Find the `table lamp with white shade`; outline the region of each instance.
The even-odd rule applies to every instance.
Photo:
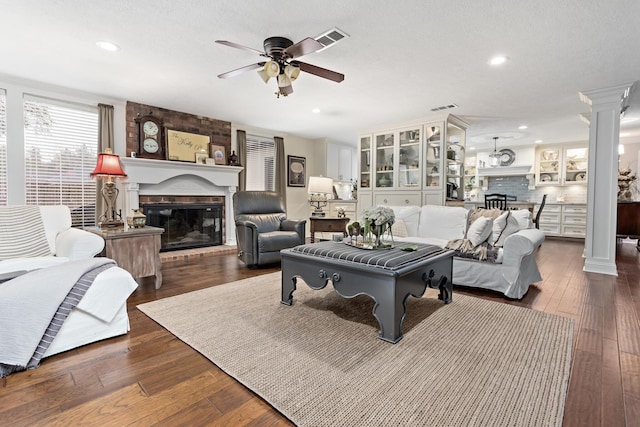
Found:
[[[312,216],[317,217],[325,217],[325,212],[321,209],[326,206],[330,195],[333,195],[333,179],[327,177],[317,176],[311,176],[309,179],[308,192],[310,205],[316,207],[312,213]]]

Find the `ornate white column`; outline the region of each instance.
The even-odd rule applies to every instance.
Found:
[[[233,210],[233,195],[236,191],[237,186],[230,186],[226,188],[225,207],[225,211],[226,224],[225,228],[226,238],[226,245],[232,245],[232,246],[237,244],[235,230],[236,229],[235,224]]]
[[[592,110],[590,122],[588,164],[589,171],[587,197],[587,222],[584,254],[585,258],[583,270],[587,272],[592,272],[610,275],[617,275],[617,270],[615,262],[616,248],[616,220],[617,198],[618,153],[621,105],[621,101],[624,94],[633,84],[632,82],[617,86],[581,92],[580,97],[582,101],[590,105]]]

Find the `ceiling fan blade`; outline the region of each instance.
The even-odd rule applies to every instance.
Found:
[[[265,63],[266,62],[261,62],[259,63],[253,64],[236,69],[222,74],[218,75],[219,78],[225,78],[234,77],[245,72],[264,67]]]
[[[297,61],[295,63],[299,66],[302,71],[327,79],[334,81],[339,83],[343,81],[345,77],[343,74],[320,67],[306,63]]]
[[[224,40],[216,40],[215,43],[216,43],[243,50],[258,54],[262,56],[266,56],[264,52],[259,50],[255,49],[242,45],[232,42]]]
[[[308,37],[284,50],[284,54],[286,54],[291,59],[303,56],[314,52],[323,48],[325,46],[316,40],[312,38]]]

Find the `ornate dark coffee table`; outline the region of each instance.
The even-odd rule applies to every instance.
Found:
[[[345,298],[351,298],[364,293],[376,301],[373,312],[380,325],[379,339],[394,343],[402,339],[402,323],[406,314],[405,302],[409,295],[420,297],[424,294],[426,287],[439,288],[438,298],[448,305],[452,300],[452,265],[453,251],[445,250],[433,245],[416,245],[418,250],[409,252],[395,248],[387,250],[367,250],[335,242],[324,242],[315,244],[303,245],[281,251],[282,259],[282,289],[281,302],[290,306],[293,302],[293,296],[299,276],[313,289],[323,289],[330,279],[337,293]]]

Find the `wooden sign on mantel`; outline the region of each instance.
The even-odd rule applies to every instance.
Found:
[[[196,158],[195,153],[202,153],[209,154],[210,136],[202,135],[167,129],[166,128],[168,159],[172,160],[190,162],[194,163]]]

